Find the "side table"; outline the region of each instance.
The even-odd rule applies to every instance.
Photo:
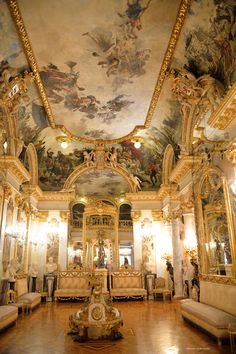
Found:
[[[232,323],[230,323],[228,327],[228,329],[230,340],[230,344],[231,352],[232,354],[236,354],[236,322]]]

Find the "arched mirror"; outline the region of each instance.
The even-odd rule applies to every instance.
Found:
[[[201,241],[203,261],[204,266],[203,273],[226,276],[233,276],[234,272],[234,238],[232,218],[228,195],[228,191],[225,178],[218,169],[209,169],[203,176],[200,184],[198,197],[199,214],[201,222]]]

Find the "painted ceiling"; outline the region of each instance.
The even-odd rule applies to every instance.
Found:
[[[115,172],[110,170],[105,169],[104,171],[96,170],[88,171],[84,173],[76,180],[75,185],[75,191],[77,195],[84,196],[92,196],[92,195],[96,196],[103,195],[114,196],[126,193],[126,192],[130,192],[129,186],[126,180],[122,176]]]
[[[92,0],[33,1],[27,0],[17,0],[39,70],[41,78],[52,112],[52,116],[55,124],[62,125],[73,134],[83,138],[110,139],[122,137],[132,131],[136,125],[144,125],[160,70],[180,5],[180,1],[148,0],[117,1],[97,0],[95,6]],[[159,94],[153,114],[147,128],[138,133],[144,140],[140,150],[135,149],[130,139],[125,139],[119,143],[106,144],[106,150],[112,150],[117,152],[118,163],[141,181],[141,189],[145,191],[157,190],[161,184],[163,154],[168,143],[174,147],[176,161],[178,159],[182,130],[181,106],[172,91],[172,82],[168,73],[172,70],[188,70],[196,79],[208,74],[220,83],[224,94],[235,81],[236,73],[236,6],[234,0],[192,0],[171,61]],[[45,191],[57,191],[62,189],[66,180],[75,169],[84,162],[83,151],[92,151],[96,145],[74,140],[63,150],[56,138],[63,134],[60,128],[53,129],[51,119],[45,110],[35,83],[29,86],[30,101],[22,104],[18,113],[19,133],[26,146],[31,142],[35,145],[38,157],[39,173],[39,186]],[[5,1],[0,0],[0,38],[1,42],[0,73],[7,64],[21,72],[30,69],[19,37]],[[90,194],[122,194],[128,187],[124,179],[107,170],[82,173],[76,183],[76,194]],[[220,132],[207,126],[207,117],[202,124],[206,135],[212,138],[233,136],[234,131]],[[24,148],[19,158],[27,165]]]
[[[35,1],[32,7],[32,0],[18,0],[19,5],[22,16],[39,69],[40,75],[50,103],[54,120],[56,125],[63,125],[71,133],[80,137],[100,139],[113,139],[128,135],[137,125],[144,125],[155,87],[179,9],[180,1],[145,0],[139,1],[133,1],[89,0],[85,1],[71,0],[45,0]]]

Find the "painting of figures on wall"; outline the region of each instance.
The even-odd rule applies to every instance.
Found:
[[[47,236],[47,250],[46,259],[46,263],[48,263],[49,259],[49,258],[53,258],[53,262],[57,264],[58,264],[59,246],[59,235],[57,234],[48,233]]]

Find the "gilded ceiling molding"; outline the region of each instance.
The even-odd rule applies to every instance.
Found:
[[[169,176],[170,176],[173,165],[174,157],[174,150],[172,145],[170,144],[168,144],[165,149],[163,158],[162,167],[162,183],[164,184],[168,184],[169,182]]]
[[[34,79],[38,88],[40,96],[42,100],[44,106],[47,113],[48,119],[52,128],[56,128],[49,103],[40,77],[38,68],[32,48],[25,28],[19,8],[16,0],[9,0],[8,3],[9,8],[16,26],[17,31],[22,42],[23,48],[25,52],[29,65],[34,74]]]
[[[226,129],[230,124],[236,117],[236,81],[233,86],[229,89],[227,93],[224,97],[215,111],[210,117],[208,120],[208,123],[211,127],[216,128],[222,130]]]
[[[170,39],[165,55],[159,75],[154,91],[152,98],[147,115],[145,122],[145,128],[149,126],[151,122],[154,111],[164,82],[167,70],[169,67],[175,48],[186,16],[188,8],[189,8],[191,1],[192,0],[182,0],[177,17]]]
[[[31,177],[31,176],[24,166],[23,164],[17,157],[13,156],[0,156],[0,169],[4,171],[5,171],[5,173],[6,177],[8,172],[9,172],[14,175],[14,176],[17,180],[17,182],[21,185],[22,183],[30,181]]]
[[[31,179],[30,183],[33,185],[37,185],[38,183],[38,159],[36,150],[34,144],[31,143],[27,146],[26,153],[28,157],[30,174],[31,174]]]
[[[117,139],[105,140],[98,140],[106,144],[117,143],[130,139],[141,130],[148,127],[150,125],[155,108],[164,82],[167,70],[168,69],[185,19],[191,0],[182,0],[176,20],[168,45],[165,55],[153,94],[144,125],[137,126],[127,135]],[[52,128],[60,128],[63,132],[74,140],[82,141],[88,143],[95,143],[96,139],[75,136],[64,126],[55,124],[51,108],[44,88],[40,77],[38,67],[23,20],[18,5],[17,0],[9,0],[8,3],[18,33],[21,39],[28,62],[34,74],[34,78],[45,109],[46,110],[49,122]]]
[[[202,157],[198,156],[187,156],[182,155],[180,159],[177,162],[177,163],[171,173],[169,178],[171,182],[173,182],[179,184],[184,177],[192,170],[198,169],[202,162]]]

